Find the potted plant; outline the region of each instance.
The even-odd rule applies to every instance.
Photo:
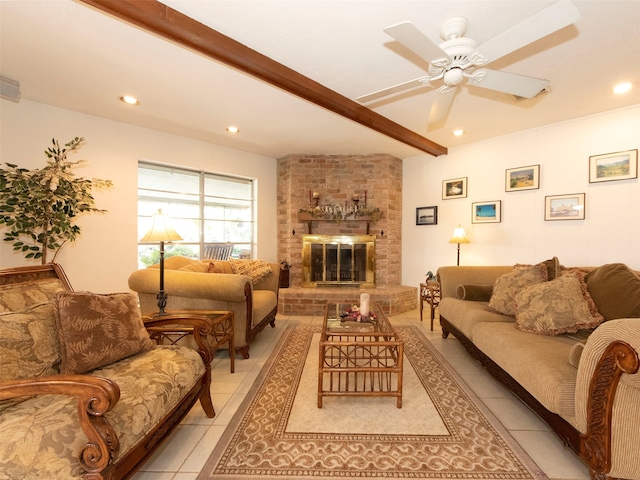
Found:
[[[62,246],[67,242],[73,242],[80,233],[80,227],[74,223],[77,216],[83,213],[103,213],[107,211],[94,207],[93,189],[109,188],[113,185],[110,180],[76,178],[71,169],[87,161],[69,161],[67,156],[79,149],[85,139],[77,136],[62,148],[56,139],[52,140],[53,146],[44,151],[48,158],[46,167],[39,169],[30,170],[5,162],[6,168],[0,168],[0,225],[6,229],[3,241],[12,243],[14,251],[21,251],[27,259],[40,259],[43,264],[47,263],[48,251],[54,252],[52,262]]]

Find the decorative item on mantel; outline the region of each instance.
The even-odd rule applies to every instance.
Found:
[[[360,206],[360,196],[355,193],[352,197],[352,206],[347,200],[342,204],[338,203],[332,204],[319,205],[319,201],[320,197],[318,192],[309,192],[309,208],[305,209],[303,208],[299,209],[299,220],[304,221],[309,223],[309,233],[311,233],[311,221],[316,220],[321,220],[332,221],[339,223],[344,220],[360,220],[367,221],[367,232],[369,222],[376,222],[384,218],[384,213],[377,207],[369,207],[367,204],[367,192],[365,189],[364,198],[364,202]]]

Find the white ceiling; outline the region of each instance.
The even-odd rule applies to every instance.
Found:
[[[233,69],[157,37],[74,0],[0,0],[0,75],[20,81],[22,98],[202,140],[276,158],[292,153],[389,153],[403,159],[423,153]],[[385,26],[409,20],[437,44],[440,24],[450,16],[467,16],[469,23],[468,35],[480,44],[549,5],[553,0],[380,0],[164,0],[166,4],[351,99],[425,74],[425,64],[383,32]],[[427,86],[367,105],[380,114],[444,146],[448,147],[640,103],[640,0],[574,0],[583,15],[578,22],[490,64],[491,68],[550,80],[550,91],[530,100],[517,100],[512,96],[472,86],[459,88],[446,123],[428,129],[427,118],[436,90]],[[631,81],[636,87],[627,95],[615,96],[610,92],[615,82]],[[136,95],[142,104],[133,108],[117,100],[124,94]],[[224,128],[235,123],[242,131],[230,136]],[[462,127],[467,133],[462,138],[453,137],[451,131]]]

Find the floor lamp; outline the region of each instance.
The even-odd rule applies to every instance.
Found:
[[[457,266],[461,265],[460,264],[460,243],[470,243],[470,241],[467,237],[464,228],[459,225],[454,231],[453,237],[449,241],[449,243],[457,243]]]
[[[164,241],[177,241],[183,239],[173,228],[170,224],[168,216],[159,209],[157,214],[153,214],[151,227],[147,232],[140,240],[140,242],[160,242],[160,262],[159,266],[160,274],[160,289],[157,295],[158,307],[159,310],[157,316],[162,316],[166,315],[165,309],[167,301],[167,296],[164,291]]]

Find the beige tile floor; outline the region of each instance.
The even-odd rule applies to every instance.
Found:
[[[307,317],[295,316],[289,317],[278,315],[275,328],[268,327],[260,333],[250,348],[251,359],[236,359],[234,375],[229,373],[229,359],[226,351],[218,351],[212,365],[212,397],[217,416],[212,419],[207,418],[198,403],[172,435],[132,479],[135,480],[195,480],[223,432],[247,393],[288,323],[321,323],[321,316]],[[420,322],[418,309],[389,318],[393,323],[399,325],[417,325],[423,330],[433,345],[450,363],[464,380],[550,479],[585,480],[590,479],[588,470],[582,461],[558,439],[548,426],[473,360],[455,338],[442,339],[439,325],[434,326],[434,332],[429,331],[429,321]]]

